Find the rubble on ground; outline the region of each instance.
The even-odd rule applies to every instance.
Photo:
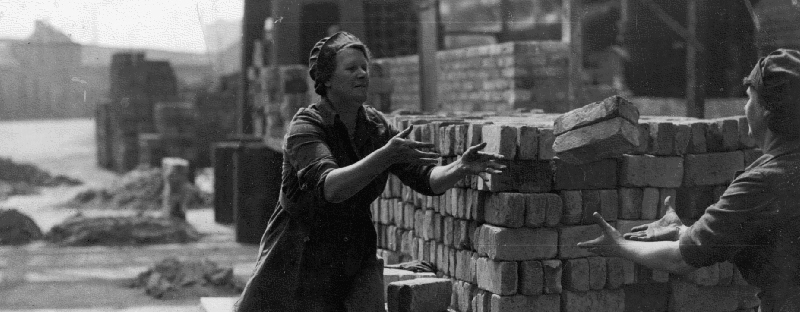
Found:
[[[43,235],[41,230],[30,217],[14,209],[0,209],[0,245],[21,245],[26,244],[32,241],[41,239]]]
[[[170,218],[160,218],[142,215],[133,216],[95,217],[86,217],[78,215],[68,219],[52,228],[47,234],[46,240],[60,245],[73,246],[106,245],[115,246],[177,243],[186,243],[198,241],[201,234],[190,224],[181,220]]]
[[[161,208],[162,195],[164,186],[161,168],[140,167],[125,174],[110,187],[103,189],[88,189],[76,195],[67,206],[74,208],[92,208],[138,210],[156,210]],[[188,208],[198,208],[210,206],[212,201],[211,196],[189,182],[186,186],[190,197]]]
[[[228,267],[221,267],[215,262],[205,259],[201,261],[182,261],[171,257],[158,262],[152,267],[141,273],[131,282],[130,287],[135,288],[144,288],[147,295],[159,299],[174,299],[192,297],[223,296],[233,296],[239,294],[244,286],[234,278],[233,269]]]
[[[83,184],[83,181],[62,175],[52,175],[48,172],[32,164],[26,163],[18,163],[9,158],[0,157],[0,200],[16,195],[28,195],[38,193],[38,187],[74,186]]]

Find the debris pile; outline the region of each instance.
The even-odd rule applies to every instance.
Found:
[[[82,181],[62,175],[52,175],[48,172],[32,164],[24,163],[18,163],[9,158],[0,157],[0,199],[15,195],[23,195],[36,194],[39,187],[71,186],[82,185]]]
[[[106,245],[112,246],[177,243],[186,243],[198,241],[200,237],[199,232],[190,224],[181,220],[140,215],[136,216],[92,217],[91,218],[78,215],[67,220],[53,227],[47,235],[47,240],[60,245],[73,246]]]
[[[32,241],[41,239],[43,235],[40,228],[36,224],[30,217],[14,209],[0,209],[0,245],[21,245],[26,244]]]
[[[137,210],[141,211],[148,210],[156,210],[161,208],[162,195],[164,186],[161,168],[140,167],[125,174],[109,188],[103,189],[89,189],[77,194],[67,206],[74,208],[91,208],[114,209]],[[206,194],[191,183],[187,183],[185,187],[190,194],[190,198],[188,208],[198,208],[210,206],[211,202],[210,196]]]
[[[218,266],[215,262],[205,259],[201,261],[180,261],[175,258],[166,258],[140,274],[131,282],[130,287],[135,288],[144,288],[147,295],[160,299],[174,299],[192,297],[219,296],[233,296],[239,294],[244,286],[234,278],[233,269]]]

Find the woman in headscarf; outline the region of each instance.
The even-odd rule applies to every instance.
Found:
[[[407,139],[411,127],[400,132],[392,127],[377,110],[363,104],[367,98],[370,52],[355,36],[345,32],[338,32],[319,41],[310,52],[309,73],[315,84],[315,92],[322,96],[320,101],[298,111],[291,122],[284,141],[282,183],[279,201],[262,239],[256,268],[237,304],[237,311],[384,311],[382,275],[375,267],[379,264],[376,254],[377,236],[371,221],[370,205],[384,190],[389,173],[396,175],[404,183],[419,193],[431,196],[439,195],[468,175],[498,174],[506,167],[494,162],[502,156],[480,152],[485,144],[472,146],[456,162],[438,167],[438,154],[424,151],[434,145]]]

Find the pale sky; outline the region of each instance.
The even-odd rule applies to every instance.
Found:
[[[77,43],[128,48],[149,48],[202,53],[206,51],[206,46],[201,25],[210,24],[217,20],[241,20],[243,12],[243,0],[0,0],[0,38],[24,39],[32,33],[35,20],[44,20],[69,36]]]

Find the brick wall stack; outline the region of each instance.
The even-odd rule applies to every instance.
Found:
[[[438,108],[445,111],[513,111],[519,108],[529,109],[536,108],[549,112],[559,112],[566,111],[566,97],[568,54],[567,45],[560,42],[514,42],[450,50],[437,52],[438,70],[437,92]],[[420,110],[419,85],[419,60],[418,56],[378,59],[373,62],[383,65],[395,86],[391,96],[392,110],[403,108],[414,111]]]
[[[451,309],[458,311],[750,311],[758,305],[755,288],[746,284],[733,264],[724,263],[701,269],[688,276],[673,276],[665,272],[651,270],[624,259],[597,256],[576,247],[577,242],[597,237],[601,231],[589,216],[597,210],[623,233],[633,226],[658,219],[664,213],[663,199],[666,195],[676,197],[680,216],[694,220],[721,194],[735,173],[760,155],[746,135],[747,125],[744,117],[710,120],[642,116],[639,121],[641,146],[635,153],[582,165],[570,165],[554,158],[552,124],[557,115],[533,114],[506,117],[480,116],[459,119],[428,116],[389,116],[399,129],[414,123],[413,139],[435,143],[444,163],[453,161],[470,145],[487,142],[486,151],[506,155],[508,170],[485,181],[475,177],[466,178],[440,197],[428,197],[416,193],[392,176],[382,196],[371,207],[378,238],[379,253],[389,264],[418,258],[436,263],[437,275],[452,279]]]

